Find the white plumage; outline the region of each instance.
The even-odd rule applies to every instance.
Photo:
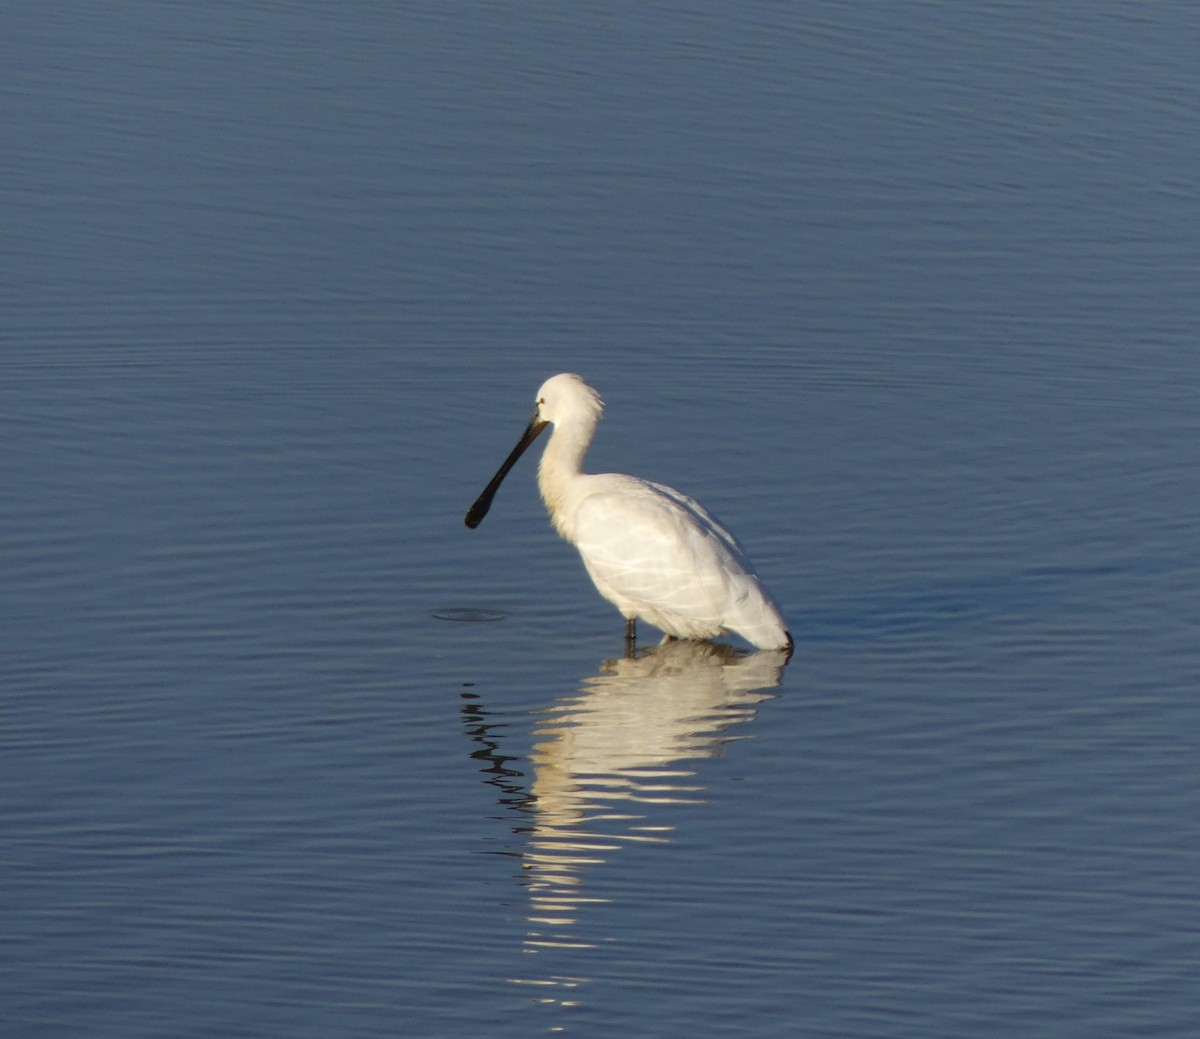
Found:
[[[632,641],[634,620],[639,617],[673,637],[698,640],[734,631],[759,649],[792,649],[792,638],[775,602],[762,586],[735,538],[700,504],[670,487],[621,474],[587,474],[581,467],[604,407],[599,395],[577,375],[566,373],[551,377],[538,389],[536,411],[520,440],[466,516],[466,524],[474,529],[483,519],[500,484],[525,449],[549,423],[555,427],[539,464],[539,489],[558,533],[576,546],[598,591],[627,618],[626,635]]]

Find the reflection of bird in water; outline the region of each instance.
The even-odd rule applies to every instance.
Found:
[[[695,500],[669,487],[622,474],[585,474],[581,468],[604,407],[598,393],[576,375],[565,373],[551,377],[538,389],[535,412],[520,440],[465,517],[466,526],[474,528],[483,520],[503,479],[529,445],[549,423],[555,427],[539,466],[539,490],[558,532],[576,546],[598,591],[626,617],[626,641],[632,646],[638,616],[677,639],[704,639],[735,631],[757,648],[792,650],[793,641],[778,608],[757,577],[736,539]]]
[[[723,742],[722,729],[749,718],[749,708],[768,698],[758,691],[778,685],[783,652],[764,652],[745,657],[729,646],[676,640],[645,650],[640,656],[605,662],[600,675],[585,680],[581,696],[559,701],[539,723],[534,736],[549,737],[536,745],[532,757],[539,770],[534,786],[540,816],[547,812],[545,791],[556,774],[574,787],[595,787],[593,777],[601,777],[605,798],[657,799],[651,794],[659,787],[648,779],[655,776],[690,775],[690,771],[664,773],[659,770],[680,760],[715,756]]]
[[[525,950],[588,946],[595,944],[578,931],[577,917],[584,906],[598,901],[583,894],[583,867],[604,862],[625,842],[669,843],[673,825],[653,816],[666,805],[703,803],[704,788],[692,767],[682,763],[713,757],[733,738],[728,727],[754,720],[757,705],[774,695],[764,691],[779,685],[786,658],[784,650],[746,654],[718,644],[677,641],[650,648],[635,657],[607,662],[598,675],[583,680],[581,693],[559,700],[539,716],[534,732],[532,797],[518,797],[510,758],[500,755],[499,729],[474,728],[475,739],[484,741],[491,780],[502,789],[501,800],[532,815],[520,828],[528,833],[528,848],[520,854],[531,899]],[[484,714],[475,707],[471,719],[476,723]]]

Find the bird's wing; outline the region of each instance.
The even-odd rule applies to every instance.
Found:
[[[736,598],[747,578],[753,583],[752,571],[735,538],[706,510],[692,499],[669,487],[627,477],[588,496],[580,505],[576,516],[575,542],[593,579],[621,599],[634,603],[653,604],[655,608],[718,624],[731,592]]]
[[[728,529],[697,501],[668,486],[647,481],[646,486],[652,489],[675,506],[683,514],[715,536],[729,555],[747,572],[752,571],[743,549]]]

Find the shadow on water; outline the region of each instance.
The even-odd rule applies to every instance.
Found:
[[[822,603],[821,608],[811,611],[793,610],[788,614],[799,643],[858,643],[941,633],[973,625],[992,625],[1019,617],[1041,615],[1056,602],[1085,592],[1096,580],[1115,572],[1109,567],[1041,567],[1019,572],[940,582],[927,582],[891,592],[883,591],[873,596]]]
[[[641,650],[635,657],[606,661],[597,675],[583,679],[579,691],[538,712],[532,731],[531,776],[517,767],[518,757],[504,753],[505,723],[495,721],[475,694],[464,695],[463,717],[487,782],[497,790],[499,803],[521,815],[513,830],[520,838],[521,883],[529,896],[523,950],[534,955],[552,950],[595,948],[601,940],[589,931],[587,908],[603,905],[609,900],[589,894],[584,883],[589,872],[632,844],[669,845],[674,827],[665,806],[704,803],[704,786],[691,762],[717,757],[726,743],[749,735],[728,730],[755,720],[757,709],[780,683],[787,656],[779,650],[747,653],[726,645],[680,641]],[[513,983],[571,990],[585,979],[533,969]],[[567,993],[539,1001],[570,1004]]]

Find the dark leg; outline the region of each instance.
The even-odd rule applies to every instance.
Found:
[[[632,617],[626,619],[625,632],[625,656],[632,659],[636,654],[636,619]]]

